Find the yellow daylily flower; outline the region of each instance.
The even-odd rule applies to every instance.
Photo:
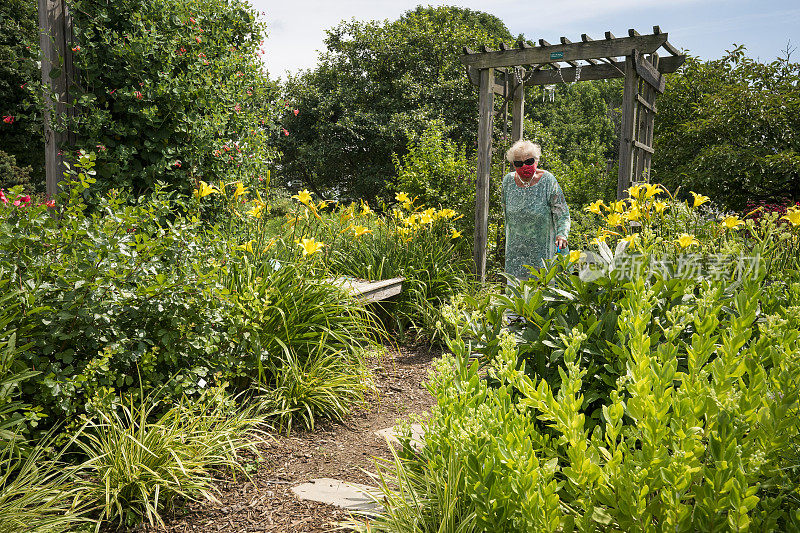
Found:
[[[622,213],[625,209],[625,202],[624,200],[620,200],[610,204],[608,207],[609,210],[618,213]]]
[[[800,225],[800,208],[795,207],[788,208],[786,214],[780,219],[784,219],[790,222],[792,226],[796,226]]]
[[[324,243],[316,241],[313,237],[311,238],[303,238],[299,244],[303,249],[303,255],[310,255],[315,253],[319,251],[324,245]]]
[[[728,216],[721,221],[721,226],[726,229],[731,230],[729,229],[734,229],[741,225],[744,225],[744,221],[740,219],[736,215],[732,216]]]
[[[251,209],[246,212],[246,214],[254,218],[259,219],[263,216],[262,215],[263,205],[261,204],[256,203]]]
[[[645,199],[649,199],[653,197],[653,196],[657,194],[661,194],[663,191],[659,185],[648,184],[644,184],[643,187],[645,187]]]
[[[603,200],[599,199],[585,207],[584,206],[584,210],[598,215],[602,215],[601,209],[604,205]]]
[[[675,241],[681,248],[686,248],[693,245],[699,245],[699,241],[692,235],[684,233]]]
[[[399,228],[398,231],[401,235],[406,236],[411,232],[411,228]]]
[[[254,253],[252,245],[254,241],[255,240],[251,240],[241,245],[239,245],[235,247],[237,250],[241,250],[246,251],[250,253]]]
[[[623,222],[623,217],[619,214],[615,212],[608,215],[606,221],[609,226],[614,227],[621,226]]]
[[[403,219],[403,222],[406,226],[411,227],[415,225],[416,225],[418,215],[416,214],[412,214],[407,217],[407,218]]]
[[[461,232],[458,231],[454,229],[453,228],[451,235],[451,239],[456,239],[462,236]]]
[[[630,210],[623,213],[622,215],[625,220],[632,221],[638,221],[641,217],[641,213],[637,206],[633,206]]]
[[[234,183],[236,184],[236,189],[234,192],[234,198],[237,198],[242,195],[246,193],[248,190],[245,186],[244,188],[242,181],[238,181]]]
[[[353,227],[354,234],[357,238],[367,233],[371,233],[373,231],[365,227],[360,225],[356,225],[358,226]]]
[[[361,216],[365,216],[374,213],[365,201],[362,206]]]
[[[569,252],[569,261],[572,262],[576,262],[580,259],[581,255],[581,251],[579,250],[574,250]]]
[[[629,247],[631,247],[635,246],[638,241],[639,234],[638,233],[634,233],[621,239],[621,241],[627,242]]]
[[[195,197],[202,198],[211,194],[219,193],[220,191],[212,183],[211,185],[201,180],[199,183],[199,188],[194,191]]]
[[[317,210],[322,210],[326,208],[327,206],[327,201],[323,200],[321,200],[317,205]]]
[[[296,195],[291,196],[291,198],[296,199],[302,203],[308,205],[311,200],[311,195],[308,190],[303,189],[305,190],[301,191]]]
[[[453,209],[447,208],[440,210],[437,214],[438,217],[445,218],[450,218],[454,217],[457,213]]]
[[[426,212],[419,216],[420,223],[425,224],[429,224],[433,222],[433,217],[428,213]]]
[[[592,240],[589,244],[598,245],[602,242],[605,242],[608,236],[607,234],[602,234],[604,235],[600,235]]]
[[[665,211],[668,206],[667,202],[661,201],[655,201],[653,204],[657,213],[661,214]]]
[[[408,197],[407,193],[403,192],[398,192],[395,197],[397,201],[405,204],[411,202],[410,198]]]
[[[630,197],[635,199],[639,199],[642,189],[643,188],[639,185],[635,185],[630,187],[627,191]]]
[[[692,208],[700,207],[699,206],[710,201],[710,198],[706,196],[699,194],[696,193],[692,191],[691,194],[693,195],[694,199]]]

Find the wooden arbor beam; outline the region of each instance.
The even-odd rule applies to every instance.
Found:
[[[475,274],[481,283],[485,283],[487,241],[488,237],[489,182],[491,167],[492,129],[494,98],[494,69],[488,68],[480,70],[478,147],[477,154],[476,189],[475,229],[473,254],[475,263]]]
[[[668,33],[661,33],[594,41],[557,44],[545,47],[536,47],[521,49],[512,49],[462,55],[460,59],[464,65],[480,69],[548,63],[555,61],[572,61],[627,56],[635,49],[642,53],[651,54],[667,42]]]
[[[625,61],[613,61],[615,62],[581,66],[579,81],[584,81],[617,78],[624,78],[625,66]],[[531,73],[525,82],[525,86],[530,86],[568,83],[575,79],[576,68],[567,67],[561,69],[561,73],[556,69],[539,70]],[[655,69],[658,73],[663,74],[675,72],[685,61],[686,55],[666,57],[661,58],[657,69]],[[503,85],[504,76],[503,72],[496,72],[495,94],[503,94],[504,90]],[[473,85],[479,85],[479,70],[467,66],[468,78]]]

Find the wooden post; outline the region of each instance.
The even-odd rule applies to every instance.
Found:
[[[635,104],[638,81],[638,76],[635,69],[633,54],[626,56],[625,67],[625,76],[622,111],[622,130],[620,135],[619,152],[619,167],[618,176],[617,199],[625,198],[625,190],[630,186],[632,170],[632,157],[634,137],[635,111]]]
[[[512,113],[512,140],[517,141],[523,138],[524,132],[524,96],[525,98],[524,84],[514,81],[514,89]]]
[[[475,234],[474,247],[475,274],[481,283],[485,282],[486,259],[488,230],[489,186],[491,163],[492,128],[494,91],[494,70],[490,68],[480,69],[479,104],[479,120],[476,183]]]
[[[74,143],[74,134],[65,132],[67,124],[64,120],[67,114],[72,114],[73,110],[71,89],[74,85],[73,54],[71,48],[73,39],[71,17],[68,11],[65,0],[38,0],[38,6],[40,37],[40,45],[43,55],[41,66],[42,79],[44,87],[44,110],[45,155],[47,195],[52,198],[59,190],[58,184],[63,178],[65,156],[60,153],[63,146]],[[59,125],[57,132],[53,125]]]

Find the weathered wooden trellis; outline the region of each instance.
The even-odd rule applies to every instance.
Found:
[[[665,82],[662,74],[673,72],[685,61],[685,56],[667,41],[668,35],[654,25],[652,34],[641,35],[631,28],[628,37],[618,38],[606,31],[604,39],[593,40],[584,33],[578,43],[561,36],[559,44],[551,44],[540,38],[538,47],[520,40],[514,49],[501,44],[500,50],[491,50],[484,46],[482,51],[477,53],[465,48],[461,59],[473,84],[479,85],[479,120],[474,253],[475,271],[482,283],[485,279],[486,251],[488,228],[489,184],[495,94],[501,95],[507,103],[512,99],[512,140],[523,138],[524,87],[623,77],[625,79],[622,112],[622,128],[620,134],[617,197],[621,199],[632,182],[648,181],[651,162],[656,95],[664,92]],[[669,55],[660,59],[656,51],[663,47]]]

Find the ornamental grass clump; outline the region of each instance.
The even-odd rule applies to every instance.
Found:
[[[254,408],[234,409],[221,388],[211,389],[197,400],[185,399],[158,415],[163,406],[155,396],[140,397],[130,396],[117,407],[104,410],[88,423],[83,434],[77,437],[76,444],[87,459],[84,467],[88,475],[85,484],[89,497],[98,507],[100,521],[130,526],[145,521],[152,526],[163,525],[163,512],[173,506],[177,499],[217,501],[214,483],[225,473],[248,476],[241,458],[242,451],[257,452],[256,446],[266,439],[264,416],[257,414]]]

